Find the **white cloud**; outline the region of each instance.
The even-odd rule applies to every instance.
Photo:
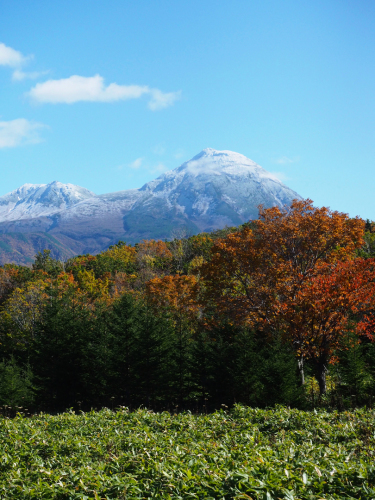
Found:
[[[298,162],[300,158],[298,157],[292,159],[285,156],[283,156],[279,158],[274,161],[278,164],[288,164]]]
[[[34,72],[25,72],[21,70],[17,69],[13,72],[12,76],[12,80],[15,81],[21,81],[27,79],[36,79],[48,73],[50,71]]]
[[[39,134],[40,129],[45,128],[46,125],[36,122],[29,121],[25,119],[22,118],[13,120],[0,122],[0,148],[14,147],[27,144],[35,144],[43,141]]]
[[[3,43],[0,43],[0,65],[14,67],[19,67],[26,62],[28,58],[33,56],[26,57],[22,55],[22,53],[12,48],[7,46]]]
[[[164,108],[173,104],[180,94],[179,92],[171,93],[164,93],[157,89],[151,89],[147,86],[131,85],[120,85],[112,83],[105,87],[103,76],[97,75],[90,77],[83,77],[78,75],[74,75],[68,78],[57,80],[50,80],[38,84],[30,90],[28,94],[34,101],[42,103],[66,103],[70,104],[81,101],[102,102],[111,102],[121,100],[136,99],[141,97],[146,94],[151,95],[151,100],[148,107],[153,110],[158,110]]]
[[[12,75],[12,81],[21,81],[27,79],[35,79],[48,73],[48,71],[36,72],[38,71],[30,72],[25,72],[21,70],[22,66],[29,62],[30,59],[33,59],[33,55],[25,56],[20,52],[12,48],[7,46],[3,43],[0,43],[0,65],[9,66],[15,68]]]
[[[138,169],[142,165],[144,158],[141,157],[141,158],[136,159],[136,160],[129,164],[129,167],[133,169]]]
[[[176,92],[164,93],[157,89],[151,89],[150,92],[152,97],[148,104],[149,109],[153,111],[159,110],[173,105],[176,100],[180,99],[181,95],[181,91]]]
[[[138,85],[123,86],[113,83],[105,87],[103,77],[96,75],[93,77],[85,77],[74,75],[68,78],[57,80],[50,80],[38,84],[30,90],[29,94],[33,100],[43,103],[73,103],[81,101],[90,101],[109,102],[113,101],[138,98],[149,91],[148,86],[136,86]]]

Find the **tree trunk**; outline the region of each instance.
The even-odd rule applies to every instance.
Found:
[[[300,373],[301,381],[301,385],[302,387],[305,383],[304,366],[304,359],[302,355],[298,358],[297,363],[298,361],[298,368]]]
[[[326,392],[326,374],[328,370],[327,369],[326,363],[324,361],[320,361],[316,363],[316,367],[315,374],[318,384],[319,384],[320,396],[324,395]]]

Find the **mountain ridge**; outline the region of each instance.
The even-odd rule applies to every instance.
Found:
[[[170,239],[174,229],[185,227],[189,233],[207,232],[227,226],[235,226],[258,217],[258,207],[261,203],[265,207],[289,205],[294,198],[301,199],[298,194],[283,184],[279,179],[245,156],[231,151],[218,151],[209,147],[175,169],[166,172],[139,188],[98,195],[82,187],[55,181],[49,184],[36,185],[26,184],[0,198],[0,234],[15,233],[47,233],[61,243],[69,252],[82,253],[96,253],[121,239],[133,244],[142,239]]]
[[[81,201],[96,195],[85,188],[71,184],[63,184],[58,181],[54,181],[48,184],[25,184],[15,190],[0,197],[0,221],[27,219],[42,216],[51,216],[65,208],[68,208]]]

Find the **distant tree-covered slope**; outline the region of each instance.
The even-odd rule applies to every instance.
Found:
[[[11,232],[13,233],[0,234],[0,265],[11,263],[22,265],[29,265],[34,261],[36,253],[46,249],[51,250],[51,256],[55,259],[64,261],[68,258],[73,256],[74,252],[68,247],[59,241],[53,236],[47,233],[29,233]]]

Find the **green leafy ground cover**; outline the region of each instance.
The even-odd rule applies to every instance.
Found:
[[[307,412],[282,408],[266,410],[237,407],[230,412],[219,412],[207,415],[156,413],[145,410],[129,412],[124,408],[117,411],[104,410],[83,414],[65,413],[55,416],[43,414],[27,418],[20,415],[13,419],[0,417],[0,499],[130,499],[152,498],[175,499],[327,499],[375,499],[375,443],[374,410],[358,410],[351,412]]]

